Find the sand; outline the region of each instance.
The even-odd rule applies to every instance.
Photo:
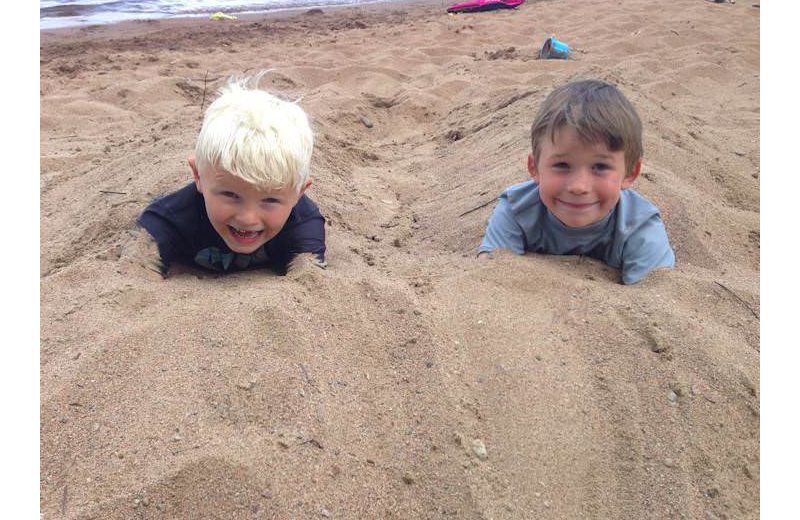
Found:
[[[158,21],[41,33],[41,190],[40,509],[46,519],[314,519],[754,519],[760,517],[759,128],[760,9],[751,2],[530,0],[517,10],[448,17],[440,3],[412,7],[400,5],[242,18],[236,22]],[[178,265],[166,280],[153,279],[119,262],[136,217],[153,196],[183,187],[203,110],[226,76],[274,67],[264,86],[301,103],[310,115],[316,136],[310,194],[328,218],[328,270],[305,265],[283,278],[262,270],[221,276]],[[658,271],[634,287],[619,284],[619,272],[589,258],[502,254],[487,263],[473,258],[498,194],[507,186],[525,180],[529,126],[538,105],[554,85],[576,78],[598,78],[617,84],[636,105],[645,125],[645,164],[634,188],[659,206],[678,260],[676,269]],[[571,60],[536,60],[538,49],[549,35],[571,45]]]

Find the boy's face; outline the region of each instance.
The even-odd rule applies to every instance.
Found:
[[[285,224],[292,210],[304,192],[311,184],[310,180],[302,187],[299,193],[292,187],[276,190],[264,190],[223,170],[217,170],[212,167],[207,167],[200,173],[193,158],[188,161],[192,169],[197,189],[204,197],[207,214],[213,227],[232,251],[244,254],[253,253],[265,243],[275,237]]]
[[[621,190],[629,188],[640,172],[641,161],[637,162],[632,172],[626,172],[624,151],[609,151],[604,143],[583,143],[574,128],[564,126],[555,133],[555,143],[546,138],[542,145],[539,157],[528,155],[528,168],[532,177],[539,185],[539,191],[542,203],[567,227],[585,227],[601,220],[617,205]]]

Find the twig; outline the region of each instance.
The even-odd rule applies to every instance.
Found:
[[[760,317],[747,302],[730,289],[719,282],[714,282],[732,295],[748,308],[755,317],[760,321]]]
[[[65,483],[61,499],[60,506],[62,516],[66,515],[67,506],[68,502],[68,488],[66,484]]]
[[[61,139],[79,137],[76,135],[68,135],[66,136],[58,136],[49,138],[50,140]]]
[[[103,190],[99,190],[100,193],[108,194],[112,194],[127,195],[127,192],[122,192]]]
[[[316,440],[312,438],[302,442],[299,443],[295,446],[300,446],[306,444],[311,444],[319,449],[323,449],[323,446]]]
[[[493,198],[488,201],[477,206],[459,215],[458,218],[460,218],[464,216],[477,210],[487,206],[496,200]]]
[[[202,98],[201,107],[200,111],[202,117],[206,92],[206,88],[208,75],[208,70],[207,70],[204,77],[203,97]]]
[[[318,392],[320,392],[319,391],[311,379],[304,365],[305,364],[299,363],[300,367],[305,377],[307,382],[312,388]]]

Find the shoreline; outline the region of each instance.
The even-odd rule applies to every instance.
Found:
[[[73,37],[78,33],[107,32],[117,29],[124,34],[128,34],[141,30],[146,34],[148,30],[147,26],[156,24],[168,27],[174,26],[182,28],[187,25],[218,24],[234,25],[238,23],[251,22],[255,20],[281,20],[298,16],[319,10],[326,14],[333,14],[340,11],[347,12],[381,12],[401,9],[416,8],[431,8],[441,5],[444,13],[445,7],[454,3],[440,0],[374,0],[363,4],[355,5],[337,5],[275,9],[261,12],[235,13],[237,20],[231,20],[213,21],[209,19],[210,13],[194,16],[178,16],[162,18],[128,20],[96,24],[87,24],[53,28],[40,28],[40,36]]]

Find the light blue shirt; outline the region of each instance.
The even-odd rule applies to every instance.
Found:
[[[539,253],[562,255],[584,255],[598,259],[615,268],[621,268],[623,284],[632,284],[641,280],[653,269],[661,267],[674,267],[675,257],[670,245],[658,209],[646,199],[632,190],[621,190],[619,201],[614,209],[602,220],[586,227],[572,228],[564,225],[541,203],[538,184],[528,181],[509,187],[500,197],[488,224],[479,252],[485,252],[497,249],[507,249],[517,254],[523,254],[527,251]]]

